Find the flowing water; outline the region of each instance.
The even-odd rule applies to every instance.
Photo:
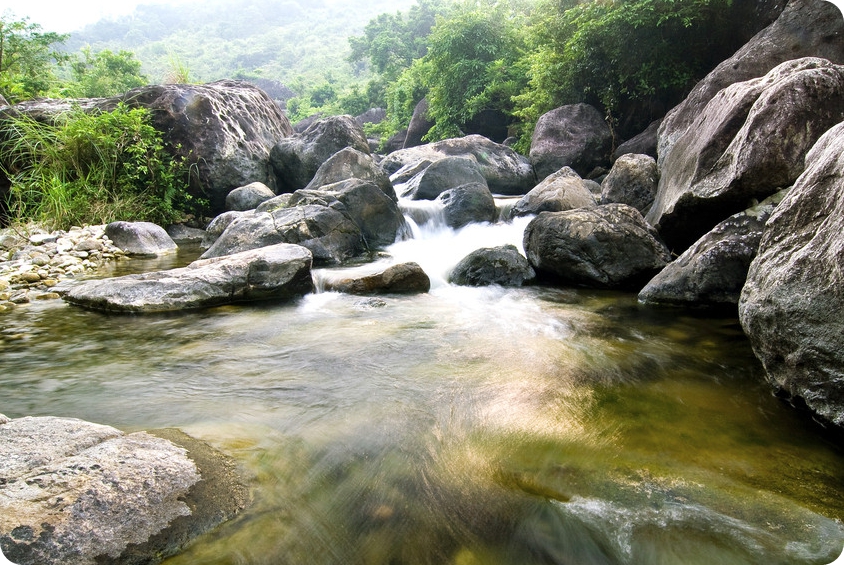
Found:
[[[416,239],[399,242],[387,251],[396,260],[417,260],[432,277],[432,291],[423,295],[368,298],[320,292],[289,303],[235,306],[164,316],[117,316],[88,312],[56,301],[29,305],[0,317],[0,411],[8,416],[45,415],[76,417],[128,430],[178,427],[235,457],[248,479],[254,503],[241,516],[200,539],[166,564],[358,564],[362,565],[597,564],[825,564],[837,557],[844,545],[844,453],[805,416],[773,397],[735,317],[641,307],[631,294],[534,286],[519,289],[454,287],[446,282],[448,268],[474,247],[520,242],[524,219],[511,224],[475,225],[454,232],[431,221],[415,228]],[[317,280],[337,274],[319,271]]]

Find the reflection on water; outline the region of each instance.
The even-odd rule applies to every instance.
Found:
[[[292,303],[229,307],[178,315],[108,316],[54,303],[33,304],[0,317],[0,411],[8,416],[41,415],[73,416],[130,430],[177,426],[236,457],[252,486],[253,505],[240,517],[203,538],[165,564],[637,564],[823,564],[836,558],[843,544],[841,494],[844,490],[844,456],[794,410],[779,403],[761,383],[761,371],[734,318],[713,319],[639,307],[633,295],[547,288],[457,288],[442,281],[424,296],[385,296],[379,301],[333,293],[310,295]]]

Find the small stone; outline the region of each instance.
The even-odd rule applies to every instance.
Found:
[[[82,252],[86,252],[97,251],[102,250],[104,244],[94,239],[86,239],[79,242],[75,247],[75,251]]]
[[[57,293],[53,292],[47,292],[45,293],[41,293],[35,296],[35,300],[49,300],[60,299],[61,295]]]
[[[58,280],[51,278],[46,278],[48,279],[43,279],[41,282],[42,285],[48,288],[52,288],[58,284]]]
[[[34,272],[23,272],[25,273],[20,273],[19,277],[22,282],[30,284],[40,282],[41,277],[38,273]]]
[[[45,243],[51,242],[55,242],[59,237],[55,234],[34,234],[29,237],[29,242],[34,245],[41,245]]]
[[[9,300],[11,303],[20,305],[21,304],[27,304],[31,301],[29,296],[27,292],[23,291],[24,292],[19,292],[12,295]]]

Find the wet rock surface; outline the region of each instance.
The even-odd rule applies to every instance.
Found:
[[[0,426],[0,543],[6,557],[19,565],[92,565],[105,562],[117,564],[156,563],[177,552],[192,539],[235,515],[247,505],[248,497],[231,461],[208,446],[176,430],[126,434],[114,428],[70,418],[40,417],[9,419],[2,416]]]

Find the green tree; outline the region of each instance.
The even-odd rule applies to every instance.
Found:
[[[133,88],[148,84],[148,80],[141,72],[141,62],[136,59],[133,53],[122,50],[117,53],[107,50],[92,54],[91,49],[87,47],[82,49],[81,55],[71,62],[71,68],[73,81],[68,89],[70,94],[77,97],[106,97],[116,95],[127,91]]]
[[[508,115],[512,109],[512,97],[527,85],[525,69],[521,63],[524,47],[523,29],[526,14],[523,10],[531,3],[512,3],[504,1],[482,0],[465,2],[452,12],[449,17],[439,19],[429,38],[425,83],[428,88],[429,116],[436,123],[426,137],[431,140],[459,136],[465,124],[483,110],[495,110]]]
[[[601,108],[612,121],[638,114],[641,120],[629,126],[638,131],[679,101],[704,74],[736,48],[735,12],[731,11],[733,0],[615,0],[580,2],[569,0],[549,0],[543,3],[531,34],[533,42],[525,61],[531,82],[517,99],[517,114],[527,123],[534,123],[542,113],[563,104],[586,102]]]
[[[17,21],[4,14],[0,19],[0,92],[10,103],[14,103],[48,93],[58,82],[54,71],[56,64],[66,62],[68,57],[56,50],[57,45],[66,40],[68,35],[41,32],[41,25],[30,23],[27,17]]]

